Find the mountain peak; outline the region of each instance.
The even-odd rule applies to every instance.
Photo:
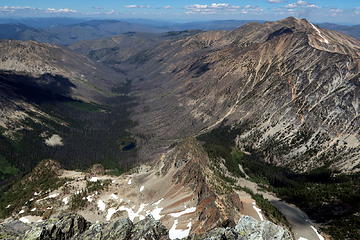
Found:
[[[296,41],[306,41],[311,47],[328,52],[338,53],[358,57],[360,56],[360,43],[359,41],[348,36],[337,32],[321,28],[305,19],[301,19],[293,17],[289,17],[278,21],[268,22],[262,24],[254,23],[247,24],[229,33],[226,37],[228,42],[235,42],[239,45],[245,45],[246,46],[252,43],[260,43],[281,38],[289,34],[296,34]]]

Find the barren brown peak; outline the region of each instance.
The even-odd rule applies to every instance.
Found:
[[[307,44],[313,48],[324,51],[354,56],[356,58],[360,56],[360,42],[357,40],[341,33],[321,28],[305,19],[300,19],[292,17],[289,17],[282,20],[271,22],[267,22],[263,24],[257,24],[253,23],[245,25],[229,33],[225,38],[229,44],[230,41],[240,46],[247,46],[253,43],[261,43],[284,36],[289,34],[293,34],[295,38],[293,40],[297,42],[302,41],[307,42]]]

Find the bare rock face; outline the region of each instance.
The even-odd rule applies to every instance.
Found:
[[[57,221],[55,220],[57,219],[53,219],[50,221],[55,221],[52,225],[51,223],[44,227],[43,226],[40,236],[37,238],[40,240],[54,240],[63,239],[65,240],[75,238],[75,237],[80,235],[85,232],[88,227],[89,229],[90,223],[86,221],[83,217],[75,214],[72,214],[68,215],[61,216]]]
[[[103,165],[99,164],[93,164],[95,165],[91,166],[92,167],[88,170],[90,175],[101,175],[105,174],[105,169]]]
[[[32,171],[29,175],[22,180],[24,183],[24,184],[30,181],[30,182],[38,180],[38,178],[44,176],[44,175],[49,176],[58,176],[62,174],[63,169],[58,161],[52,160],[53,159],[48,159],[40,162]]]
[[[213,230],[201,237],[195,239],[210,240],[265,240],[269,239],[286,240],[291,240],[293,239],[291,235],[288,231],[283,228],[276,225],[268,221],[258,221],[248,216],[243,216],[239,221],[235,228],[217,228]]]
[[[0,224],[0,238],[6,240],[99,240],[137,240],[141,239],[150,240],[169,240],[168,231],[159,221],[155,221],[150,215],[140,222],[134,224],[127,218],[117,220],[112,222],[98,223],[91,225],[82,216],[74,214],[64,214],[58,217],[50,219],[42,223],[38,223],[33,225],[29,225],[16,221],[10,221]],[[247,216],[243,216],[239,221],[237,225],[233,228],[229,227],[225,228],[216,228],[203,235],[193,235],[188,237],[189,240],[264,240],[270,239],[285,240],[292,240],[290,233],[286,230],[268,221],[259,221]]]
[[[12,240],[12,239],[23,240],[137,240],[141,239],[152,240],[169,240],[168,231],[160,222],[149,216],[134,225],[128,218],[120,219],[115,221],[104,223],[97,223],[92,225],[81,216],[76,214],[66,213],[61,215],[58,217],[52,218],[43,222],[32,225],[28,225],[17,221],[10,221],[0,224],[0,235],[1,239]]]
[[[202,233],[221,225],[226,221],[236,221],[240,216],[243,209],[242,203],[238,195],[229,189],[228,184],[218,175],[214,171],[214,164],[209,158],[207,154],[199,142],[193,138],[188,138],[165,155],[164,165],[161,169],[163,175],[171,169],[176,170],[171,180],[178,186],[188,186],[193,192],[197,207],[198,220],[193,222],[192,233]]]

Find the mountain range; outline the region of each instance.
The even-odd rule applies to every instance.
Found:
[[[132,222],[142,220],[149,214],[162,222],[169,231],[186,237],[189,233],[201,235],[217,227],[234,227],[241,215],[249,215],[261,221],[265,218],[291,231],[294,239],[360,239],[358,219],[359,212],[360,128],[359,110],[360,88],[360,41],[343,33],[323,28],[304,19],[290,17],[276,22],[233,22],[223,21],[190,25],[163,27],[118,21],[94,21],[52,27],[41,30],[18,24],[9,26],[3,37],[32,41],[0,40],[0,134],[1,205],[0,218],[11,217],[30,224],[64,212],[77,212],[93,223],[128,216]],[[9,224],[4,223],[0,228],[7,233]],[[29,231],[30,226],[22,226]]]
[[[22,20],[0,19],[0,39],[25,40],[34,40],[40,42],[50,43],[64,45],[69,45],[82,40],[89,40],[105,38],[131,32],[153,33],[161,33],[195,30],[207,31],[216,30],[233,30],[243,25],[255,21],[245,20],[225,20],[179,23],[175,23],[159,21],[160,22],[145,20],[90,20],[74,19],[50,18],[48,19],[26,19]],[[320,27],[341,32],[356,38],[360,38],[360,31],[358,25],[350,26],[324,23],[319,25]],[[264,23],[265,21],[258,20],[257,23]]]

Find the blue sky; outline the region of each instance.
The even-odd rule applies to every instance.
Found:
[[[169,19],[187,21],[217,19],[251,19],[274,20],[292,16],[307,18],[312,21],[317,22],[334,22],[360,24],[360,0],[311,0],[307,1],[303,0],[225,0],[211,1],[189,0],[78,0],[63,0],[59,1],[39,0],[0,0],[0,17],[15,17],[20,16],[24,17],[61,16],[75,17],[98,18],[115,18],[113,19],[130,18]]]

